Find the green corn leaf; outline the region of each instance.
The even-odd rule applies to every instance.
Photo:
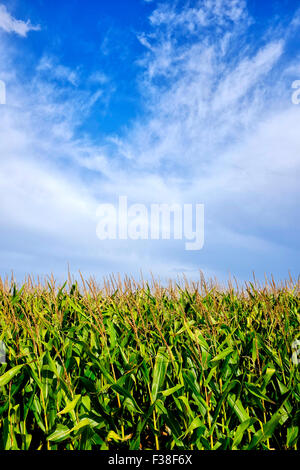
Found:
[[[122,379],[121,379],[111,386],[111,389],[115,390],[116,392],[122,396],[124,396],[130,403],[131,408],[132,408],[138,413],[143,413],[139,406],[137,404],[134,398],[131,394],[125,387],[120,384],[120,381],[122,384]]]
[[[229,405],[232,407],[237,416],[241,423],[245,422],[245,421],[249,420],[249,415],[244,408],[240,399],[237,399],[235,395],[233,394],[228,394],[227,400]]]
[[[271,438],[276,428],[279,424],[283,414],[281,407],[272,417],[268,422],[263,425],[263,429],[261,429],[255,433],[252,439],[250,444],[247,449],[250,450],[257,446],[262,442],[266,441],[266,440]]]
[[[297,426],[292,426],[287,429],[287,447],[290,448],[294,445],[296,444],[298,437],[299,431],[299,427]]]
[[[23,368],[25,364],[23,364],[14,367],[6,372],[5,374],[0,377],[0,387],[4,386],[13,379],[15,375],[19,373],[22,368]]]
[[[113,440],[116,441],[122,441],[122,439],[117,433],[113,431],[109,431],[109,432],[106,439],[107,439],[107,441]]]
[[[74,399],[68,403],[64,409],[58,413],[58,415],[62,415],[70,412],[73,411],[76,406],[78,402],[81,397],[81,395],[76,395]]]
[[[230,353],[234,351],[232,347],[230,347],[226,349],[221,353],[216,356],[212,359],[211,358],[211,362],[216,362],[221,360],[228,356]]]
[[[89,426],[93,428],[99,426],[99,423],[96,421],[90,418],[86,418],[88,417],[82,419],[70,430],[73,431],[78,431],[85,427]]]
[[[177,391],[181,389],[184,386],[181,384],[179,384],[175,386],[166,390],[159,392],[161,393],[166,397],[173,394]]]
[[[232,449],[237,449],[238,446],[242,440],[244,434],[246,430],[250,427],[252,427],[253,424],[256,420],[256,418],[251,418],[242,422],[238,427],[235,433],[232,445]]]
[[[188,428],[185,432],[181,437],[181,438],[185,438],[188,434],[192,434],[192,432],[196,429],[202,428],[201,429],[203,433],[206,429],[206,427],[200,417],[195,417],[192,421]]]
[[[269,402],[273,404],[275,404],[276,403],[272,400],[271,400],[264,394],[260,391],[259,387],[255,386],[255,385],[250,383],[246,383],[245,385],[249,392],[254,395],[261,399]]]
[[[151,405],[156,401],[158,393],[163,386],[166,375],[168,365],[169,361],[169,357],[164,347],[160,347],[157,354],[154,367],[153,374],[151,393]]]
[[[48,441],[59,442],[66,440],[69,436],[71,432],[71,428],[70,430],[67,426],[60,424],[58,424],[57,427],[54,432],[49,435],[47,439]]]

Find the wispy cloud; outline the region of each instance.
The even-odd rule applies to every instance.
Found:
[[[77,71],[63,65],[57,62],[56,58],[51,57],[47,56],[43,56],[40,61],[37,67],[38,72],[47,74],[48,78],[50,77],[58,80],[61,82],[67,81],[68,82],[75,86],[78,84],[79,79]]]
[[[153,30],[138,37],[147,50],[141,63],[144,72],[140,82],[146,105],[146,116],[132,127],[126,137],[115,141],[131,172],[138,171],[141,178],[148,173],[160,175],[175,199],[205,202],[207,208],[206,249],[196,257],[200,265],[208,263],[211,268],[226,264],[226,251],[233,257],[243,246],[244,257],[242,265],[255,267],[261,264],[255,256],[252,265],[248,255],[262,246],[268,259],[266,245],[274,252],[274,242],[278,250],[295,248],[295,233],[299,234],[300,226],[295,222],[296,200],[300,197],[296,182],[300,171],[299,160],[297,156],[300,143],[295,123],[299,117],[299,109],[291,104],[291,83],[284,79],[286,68],[299,66],[299,59],[285,57],[286,31],[274,39],[248,42],[248,29],[254,20],[248,14],[245,2],[228,1],[223,2],[213,1],[201,2],[179,9],[168,3],[161,4],[149,17]],[[158,190],[155,198],[166,198],[166,192]],[[273,269],[274,263],[266,262],[265,269]],[[293,267],[293,263],[287,254],[286,264]],[[215,252],[209,257],[209,246],[214,246]],[[223,237],[226,231],[231,237]]]
[[[68,260],[73,269],[93,270],[97,272],[147,270],[164,275],[173,275],[179,269],[196,275],[198,269],[226,276],[229,268],[241,277],[249,275],[254,268],[262,276],[264,271],[275,271],[282,275],[286,266],[296,269],[299,258],[297,239],[300,231],[298,210],[300,165],[299,161],[300,141],[296,124],[299,120],[299,109],[290,102],[290,82],[286,80],[287,71],[299,70],[299,57],[286,57],[286,30],[274,37],[248,42],[248,30],[254,19],[248,14],[246,2],[231,0],[205,0],[200,2],[186,3],[180,9],[176,4],[165,2],[154,9],[149,18],[149,29],[137,36],[146,49],[139,61],[141,72],[138,79],[144,106],[139,116],[122,131],[108,136],[99,143],[98,135],[79,134],[78,130],[102,95],[101,86],[108,81],[102,70],[90,76],[90,82],[101,87],[96,91],[81,87],[80,69],[67,67],[57,58],[45,54],[36,66],[36,73],[30,83],[21,83],[17,76],[13,76],[9,92],[10,103],[0,115],[0,198],[9,202],[0,208],[0,217],[3,224],[2,238],[8,254],[3,269],[9,270],[11,259],[27,260],[27,270],[46,272],[52,266],[62,272]],[[192,255],[184,251],[178,242],[99,242],[96,237],[96,205],[102,202],[116,202],[119,194],[126,194],[131,202],[198,202],[206,205],[205,249]],[[2,64],[1,74],[8,76],[10,68]],[[49,243],[56,258],[49,256]],[[295,20],[291,19],[293,30],[297,32]]]
[[[272,89],[267,84],[270,72],[277,63],[283,53],[284,41],[280,40],[250,47],[246,42],[246,33],[250,20],[245,9],[240,8],[246,4],[227,0],[221,4],[226,8],[219,9],[219,2],[199,2],[199,7],[181,9],[177,14],[174,7],[163,4],[151,16],[154,27],[150,33],[140,36],[140,40],[147,49],[146,55],[141,62],[144,72],[141,82],[141,89],[147,104],[148,117],[143,124],[139,123],[133,128],[129,137],[119,143],[120,151],[130,156],[135,165],[156,168],[169,174],[173,167],[175,174],[180,167],[185,167],[186,174],[195,174],[203,170],[203,166],[211,165],[215,159],[237,136],[241,137],[250,125],[254,125],[257,119],[262,119],[262,112],[268,112],[268,90]],[[226,31],[218,34],[218,29],[221,25]],[[161,23],[168,24],[168,29],[161,28]],[[230,20],[230,28],[223,25]],[[192,32],[187,38],[186,30]],[[237,22],[234,26],[231,17]]]
[[[0,29],[1,29],[8,33],[14,33],[22,37],[26,37],[29,31],[36,31],[40,30],[40,25],[32,25],[30,21],[26,21],[16,19],[10,14],[5,5],[0,4]]]

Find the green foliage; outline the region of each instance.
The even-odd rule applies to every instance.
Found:
[[[81,289],[76,283],[56,288],[53,279],[45,286],[34,286],[28,281],[19,291],[14,283],[10,285],[0,282],[0,340],[6,344],[6,363],[0,365],[0,449],[64,449],[68,450],[111,449],[246,449],[297,449],[299,440],[300,400],[299,366],[292,359],[292,343],[299,335],[300,303],[298,285],[256,287],[252,283],[244,289],[222,289],[205,283],[164,288],[157,285],[137,284],[127,278],[124,284],[106,283],[104,289],[99,289],[92,280]]]

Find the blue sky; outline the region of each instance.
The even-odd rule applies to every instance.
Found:
[[[292,83],[300,78],[300,10],[296,1],[222,0],[176,1],[116,0],[110,1],[0,0],[0,78],[6,85],[6,105],[0,105],[0,260],[0,274],[4,276],[13,270],[19,281],[27,274],[46,275],[52,272],[61,280],[66,276],[68,268],[76,275],[79,269],[86,276],[93,275],[98,279],[111,273],[152,274],[165,278],[184,274],[190,278],[198,278],[200,269],[205,275],[226,279],[230,274],[240,280],[249,279],[254,271],[259,280],[272,273],[276,279],[299,275],[299,249],[300,105],[292,104]],[[106,202],[116,204],[119,195],[127,195],[129,203],[203,203],[205,207],[205,243],[202,251],[185,251],[183,240],[99,240],[96,235],[97,207]]]

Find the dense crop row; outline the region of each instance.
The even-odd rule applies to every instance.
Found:
[[[242,290],[229,286],[226,291],[204,282],[183,287],[171,285],[167,288],[145,284],[138,285],[127,279],[124,284],[106,283],[104,289],[98,289],[94,282],[84,283],[80,290],[75,282],[57,289],[54,282],[33,286],[29,279],[20,290],[14,284],[0,283],[0,339],[6,346],[6,362],[0,365],[0,449],[286,449],[297,449],[299,437],[300,403],[299,366],[292,358],[292,344],[299,335],[300,303],[298,282],[278,287],[273,283],[261,288],[251,284]]]

